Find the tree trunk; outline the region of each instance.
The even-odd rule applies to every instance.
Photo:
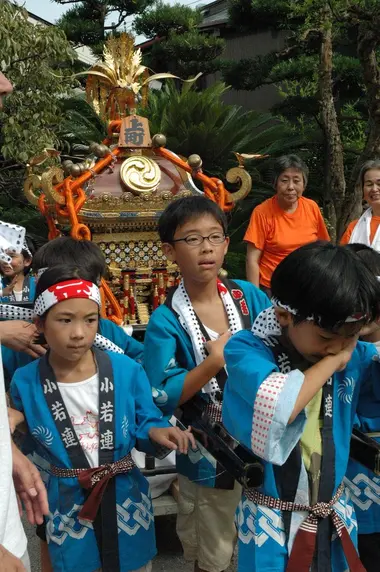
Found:
[[[341,220],[346,191],[346,186],[344,172],[344,158],[343,149],[334,101],[333,92],[332,70],[333,66],[332,23],[332,13],[327,1],[323,10],[323,19],[321,27],[322,40],[320,54],[319,87],[321,118],[325,141],[325,161],[324,202],[326,206],[326,215],[329,215],[329,221],[336,236],[331,237],[333,241],[340,237],[341,231]]]
[[[359,28],[357,53],[360,61],[363,73],[363,77],[366,88],[369,117],[368,128],[368,137],[364,148],[357,160],[354,168],[352,172],[349,184],[349,191],[344,211],[342,214],[342,222],[344,226],[349,222],[360,215],[362,211],[361,207],[362,203],[362,192],[360,188],[356,183],[362,164],[366,161],[380,156],[380,67],[376,55],[376,50],[380,42],[378,31],[380,24],[380,20],[378,17],[377,21],[373,21],[371,27],[367,22],[361,24]]]

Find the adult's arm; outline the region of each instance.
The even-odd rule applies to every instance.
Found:
[[[248,243],[247,246],[246,271],[247,279],[256,286],[259,287],[259,282],[260,272],[259,265],[260,259],[262,255],[262,250],[258,249],[254,244]]]
[[[259,269],[259,263],[265,246],[268,229],[266,212],[267,208],[265,203],[262,204],[253,209],[247,230],[244,237],[244,241],[247,242],[247,247],[246,270],[247,279],[257,287],[259,287],[260,274]]]
[[[24,352],[30,355],[34,358],[38,358],[47,351],[42,346],[34,343],[38,333],[35,325],[25,321],[19,320],[9,320],[7,321],[0,321],[0,340],[3,345],[17,352]]]
[[[0,572],[25,572],[25,568],[23,564],[20,559],[16,557],[12,554],[2,545],[0,545]]]
[[[15,489],[19,499],[24,505],[28,521],[33,525],[43,523],[43,515],[48,515],[48,502],[46,489],[38,470],[34,465],[17,447],[13,442],[12,444],[13,480]]]

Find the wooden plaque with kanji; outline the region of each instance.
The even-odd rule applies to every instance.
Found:
[[[150,134],[149,123],[147,118],[135,115],[131,115],[122,119],[120,131],[118,147],[137,148],[146,148],[151,147],[152,143]]]

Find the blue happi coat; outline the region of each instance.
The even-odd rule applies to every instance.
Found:
[[[50,463],[58,467],[71,468],[70,458],[55,424],[45,398],[39,372],[39,359],[15,372],[11,386],[11,393],[15,406],[25,414],[29,431],[33,438],[35,450],[44,468],[43,472],[48,493],[49,513],[47,519],[47,539],[54,572],[93,572],[102,567],[93,526],[89,521],[77,520],[85,499],[84,492],[80,487],[77,478],[58,478],[48,473]],[[148,435],[151,427],[165,427],[169,425],[153,402],[149,383],[141,366],[126,356],[104,351],[110,358],[113,372],[115,416],[115,438],[114,461],[126,456],[134,447],[154,455],[154,449]],[[156,555],[153,511],[148,482],[135,467],[129,474],[116,475],[116,506],[109,509],[117,512],[117,524],[120,568],[121,572],[139,569]]]
[[[24,278],[22,297],[22,302],[33,302],[35,297],[36,284],[35,277],[28,274]],[[14,294],[10,296],[4,296],[0,297],[0,303],[11,304],[15,302]],[[3,276],[0,279],[0,285],[1,289],[6,288],[11,281]]]
[[[147,329],[144,342],[144,366],[151,384],[155,402],[165,415],[171,416],[178,406],[186,375],[197,366],[190,338],[171,309],[166,305],[162,305],[152,313]],[[198,447],[195,451],[191,449],[186,457],[182,455],[177,458],[177,469],[179,473],[204,486],[214,487],[216,475],[216,461],[198,442]],[[243,290],[252,322],[263,309],[270,307],[270,301],[264,293],[250,283],[244,281],[236,280],[236,284]],[[199,392],[200,397],[208,399],[207,394]]]
[[[264,484],[259,491],[274,498],[283,498],[279,487],[287,483],[278,480],[279,470],[287,460],[300,440],[306,421],[306,414],[303,410],[289,426],[288,421],[304,379],[303,372],[286,367],[280,383],[272,385],[269,394],[263,395],[263,388],[272,374],[280,371],[271,348],[249,330],[237,334],[228,342],[225,351],[228,374],[223,403],[223,422],[228,431],[238,440],[251,449],[264,460]],[[285,570],[296,532],[308,513],[291,513],[290,527],[287,535],[283,513],[279,510],[253,504],[243,495],[238,510],[239,557],[238,572],[279,572]],[[332,433],[334,445],[334,461],[327,469],[334,493],[342,482],[346,473],[349,457],[350,439],[360,392],[364,392],[376,382],[379,375],[379,365],[374,359],[376,352],[373,346],[359,342],[346,369],[333,375],[331,384],[332,398],[329,414],[332,418]],[[347,488],[334,507],[356,543],[357,524]],[[294,502],[309,505],[309,487],[307,473],[302,459],[296,472],[297,478],[291,480],[297,484]],[[331,543],[331,567],[334,572],[342,572],[348,569],[340,541],[336,539]],[[255,417],[254,408],[265,407],[265,399],[272,400],[268,417],[269,423],[261,426]]]
[[[347,472],[346,483],[351,493],[351,498],[354,505],[358,524],[358,533],[363,534],[380,533],[380,478],[369,469],[350,458]],[[378,435],[373,437],[378,442],[380,442],[380,384],[371,384],[360,393],[355,422],[355,426],[365,433]]]

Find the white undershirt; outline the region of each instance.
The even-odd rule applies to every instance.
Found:
[[[11,441],[6,402],[3,374],[3,370],[0,350],[0,545],[2,545],[18,558],[22,557],[26,551],[27,547],[27,540],[21,522],[12,477],[12,462]]]
[[[213,330],[209,328],[203,324],[205,329],[209,336],[211,341],[215,341],[215,340],[219,339],[220,335],[218,333]]]
[[[97,373],[89,379],[80,382],[70,383],[66,383],[58,382],[59,389],[72,423],[78,439],[82,448],[91,467],[99,467],[99,378]]]
[[[14,290],[13,289],[13,294],[15,298],[16,301],[22,301],[23,290],[18,291]]]

